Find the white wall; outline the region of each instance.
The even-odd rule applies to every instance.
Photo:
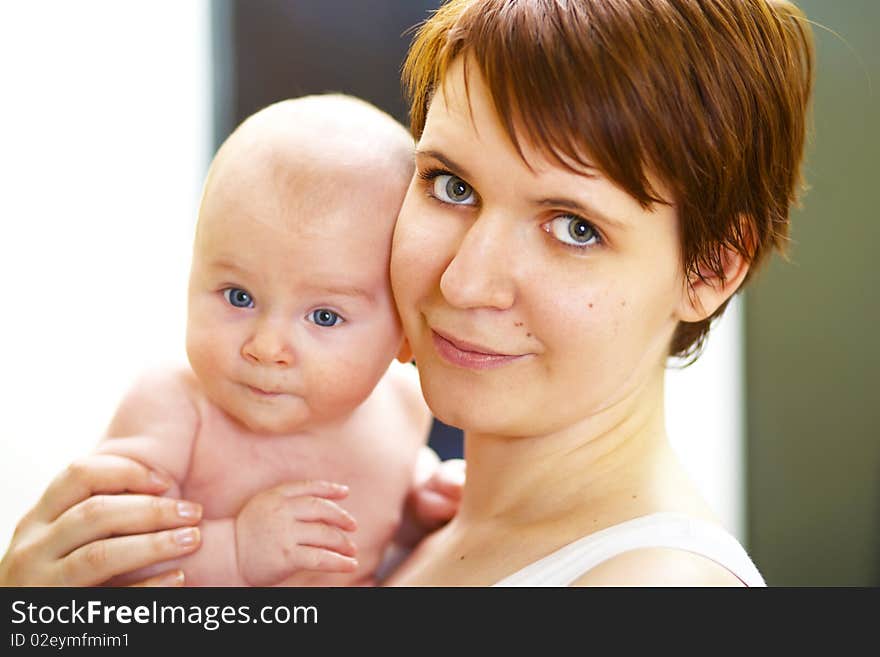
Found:
[[[743,308],[741,298],[737,297],[712,329],[705,352],[693,365],[683,370],[668,369],[666,378],[667,428],[672,444],[693,479],[724,525],[742,541],[746,541],[745,526],[745,481],[744,424],[745,404],[743,393]]]
[[[74,2],[0,2],[0,76],[4,99],[0,109],[0,279],[5,290],[0,325],[0,418],[0,550],[4,550],[16,521],[34,502],[56,472],[95,443],[132,376],[153,362],[183,357],[185,294],[191,236],[200,188],[211,149],[209,6],[205,0],[132,2],[105,1]]]

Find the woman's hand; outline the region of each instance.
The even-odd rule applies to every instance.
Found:
[[[201,505],[158,496],[172,485],[171,480],[135,461],[121,456],[96,454],[75,462],[54,479],[36,505],[22,519],[16,528],[8,550],[0,562],[0,586],[88,586],[101,584],[113,577],[154,563],[191,553],[198,548],[200,539],[196,525],[201,518]],[[184,574],[178,570],[169,570],[139,582],[135,586],[182,586]]]

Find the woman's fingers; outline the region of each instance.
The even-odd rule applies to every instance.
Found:
[[[201,520],[202,506],[196,503],[149,495],[93,495],[70,508],[60,516],[50,529],[45,542],[52,557],[64,556],[79,547],[103,538],[122,535],[141,534],[188,525],[195,525]]]
[[[128,492],[157,495],[168,489],[172,483],[171,479],[129,458],[107,454],[94,454],[74,462],[58,475],[51,483],[35,507],[28,515],[28,519],[49,523],[53,521],[69,508],[96,494],[107,494]]]
[[[180,587],[184,586],[185,578],[183,571],[179,570],[171,570],[154,576],[135,583],[129,584],[128,587]]]
[[[57,571],[54,577],[58,584],[66,586],[93,586],[106,581],[115,576],[162,561],[189,554],[198,548],[201,538],[197,527],[187,527],[153,533],[109,538],[89,543],[75,550],[65,557],[56,562]]]

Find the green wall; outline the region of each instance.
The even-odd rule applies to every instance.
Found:
[[[797,3],[811,19],[837,34],[816,26],[817,63],[813,134],[804,171],[810,189],[803,198],[803,208],[794,212],[789,264],[776,257],[746,294],[746,349],[748,548],[770,585],[880,586],[880,299],[878,194],[880,190],[880,46],[880,3],[875,0],[802,0]]]

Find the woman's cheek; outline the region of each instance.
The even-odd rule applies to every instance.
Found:
[[[454,211],[433,207],[426,198],[423,202],[404,207],[399,220],[392,251],[392,284],[398,304],[415,298],[436,288],[445,269],[454,257],[459,243],[466,228],[463,224],[464,217],[454,215]]]

